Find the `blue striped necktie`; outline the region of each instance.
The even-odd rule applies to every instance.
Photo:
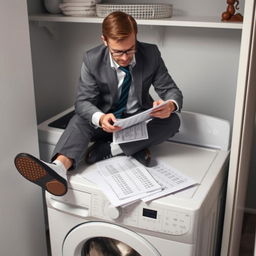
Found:
[[[131,83],[131,74],[129,70],[129,66],[123,67],[121,66],[118,68],[125,72],[125,76],[123,82],[121,86],[121,94],[115,108],[115,111],[113,112],[116,118],[121,118],[123,113],[125,112],[128,98],[129,91]]]

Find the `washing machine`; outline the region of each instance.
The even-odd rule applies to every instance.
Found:
[[[159,145],[152,147],[151,151],[154,157],[159,160],[194,179],[197,185],[149,202],[138,201],[123,207],[113,207],[109,201],[98,186],[83,177],[83,173],[89,170],[97,169],[95,165],[88,166],[82,162],[77,170],[72,172],[68,177],[68,183],[69,189],[67,194],[61,197],[54,196],[46,192],[46,198],[52,256],[118,255],[105,253],[104,249],[98,254],[88,253],[88,242],[104,239],[108,239],[127,246],[133,250],[134,254],[122,254],[127,255],[156,256],[209,256],[218,255],[221,241],[223,214],[229,152],[229,145],[230,127],[227,121],[202,114],[183,111],[181,115],[181,125],[180,132],[169,140]],[[70,117],[73,113],[71,108],[38,125],[40,152],[43,159],[48,160]]]

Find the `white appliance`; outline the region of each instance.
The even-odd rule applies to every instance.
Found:
[[[115,239],[127,244],[143,256],[168,256],[172,255],[193,256],[210,256],[219,254],[222,227],[223,203],[225,196],[225,189],[229,151],[229,136],[230,128],[228,122],[216,118],[195,113],[183,112],[181,118],[181,126],[180,133],[169,141],[151,148],[154,156],[180,171],[196,180],[200,184],[180,192],[155,200],[149,203],[137,202],[123,208],[116,208],[112,206],[97,186],[81,177],[81,173],[96,166],[95,165],[87,166],[83,164],[70,176],[68,193],[62,197],[56,197],[46,193],[46,198],[49,222],[52,256],[82,256],[83,247],[90,238],[97,237],[107,237]],[[43,158],[47,160],[63,130],[47,126],[52,122],[68,113],[70,109],[38,125],[41,153]]]

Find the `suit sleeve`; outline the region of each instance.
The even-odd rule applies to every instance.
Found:
[[[92,119],[92,115],[96,112],[101,112],[101,110],[100,109],[96,107],[99,99],[99,94],[100,94],[98,86],[94,77],[91,73],[89,69],[90,64],[89,63],[89,59],[87,55],[85,54],[82,65],[81,70],[77,92],[75,106],[76,113],[81,117],[90,121],[91,123]]]

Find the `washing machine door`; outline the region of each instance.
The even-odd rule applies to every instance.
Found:
[[[95,238],[105,238],[110,239],[113,241],[118,241],[122,244],[126,245],[134,250],[134,255],[147,256],[161,256],[159,252],[144,238],[140,235],[128,229],[121,227],[117,225],[103,222],[88,222],[79,225],[70,231],[67,235],[63,243],[63,256],[78,256],[97,255],[116,255],[113,253],[106,253],[106,254],[102,251],[97,253],[86,254],[87,243],[91,241]]]

